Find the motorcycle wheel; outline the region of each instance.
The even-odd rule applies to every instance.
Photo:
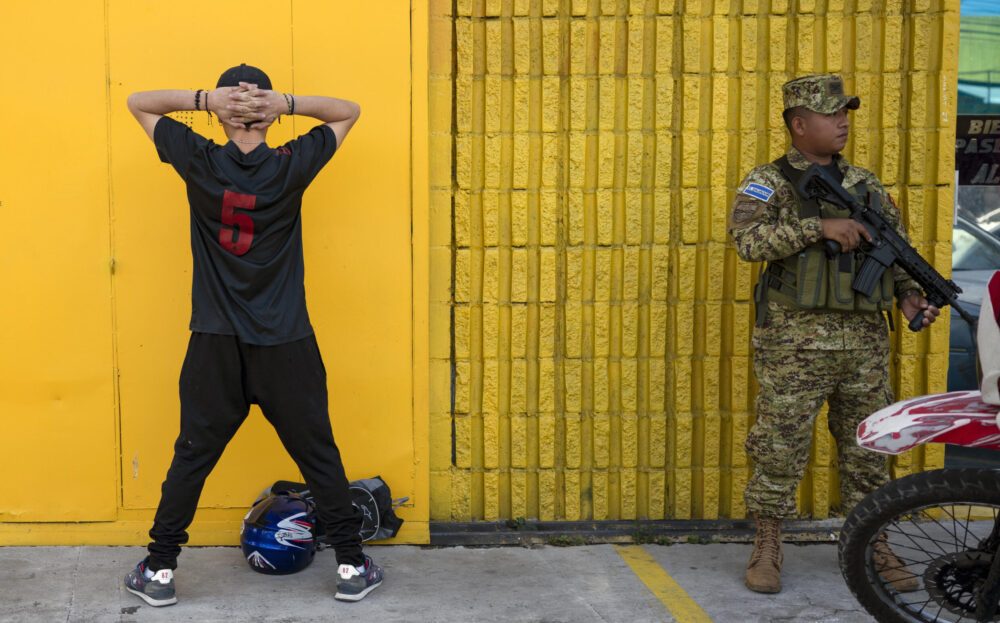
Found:
[[[850,589],[862,606],[880,622],[976,622],[975,591],[988,574],[997,545],[995,536],[991,539],[1000,508],[1000,471],[977,469],[940,469],[911,475],[889,483],[872,493],[854,508],[847,518],[840,536],[838,551],[841,571]],[[894,554],[917,579],[917,589],[903,592],[886,581],[877,569],[875,548],[882,535]],[[984,620],[1000,622],[1000,610],[994,609],[994,615]]]

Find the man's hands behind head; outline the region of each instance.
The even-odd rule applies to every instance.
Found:
[[[254,84],[242,82],[238,87],[220,87],[208,93],[209,110],[216,113],[222,122],[236,129],[266,129],[281,115],[289,112],[286,97],[277,91],[260,89]]]

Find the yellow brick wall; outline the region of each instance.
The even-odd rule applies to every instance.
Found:
[[[787,135],[780,117],[780,84],[797,75],[830,71],[844,75],[848,89],[862,98],[846,156],[880,176],[900,204],[917,248],[943,272],[950,266],[953,118],[958,36],[958,0],[797,0],[431,0],[428,80],[430,219],[430,472],[432,520],[492,520],[521,517],[549,520],[742,517],[748,466],[742,443],[753,420],[754,383],[750,365],[751,291],[757,268],[738,259],[725,230],[736,184],[751,167],[784,153]],[[898,397],[944,390],[948,332],[943,322],[929,336],[895,332],[892,373]],[[835,451],[821,416],[809,472],[800,490],[800,509],[825,518],[837,503]],[[941,449],[927,449],[897,460],[897,474],[942,462]]]

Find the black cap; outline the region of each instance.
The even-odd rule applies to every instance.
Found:
[[[240,82],[255,84],[260,88],[266,90],[272,89],[270,80],[266,73],[260,69],[244,63],[240,65],[229,69],[222,73],[217,83],[216,88],[225,87],[232,87],[239,86]]]

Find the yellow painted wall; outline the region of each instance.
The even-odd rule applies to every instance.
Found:
[[[431,520],[696,518],[743,517],[742,492],[750,469],[742,445],[753,418],[754,383],[750,364],[751,290],[757,267],[738,260],[725,228],[736,185],[751,167],[784,154],[788,138],[782,122],[780,85],[793,76],[830,71],[844,74],[848,90],[862,97],[846,156],[877,173],[900,203],[916,247],[944,273],[950,266],[955,79],[958,55],[958,1],[730,0],[462,0],[431,2],[429,86],[431,256]],[[945,389],[948,326],[943,321],[927,334],[894,333],[892,375],[899,398]],[[800,490],[800,511],[825,518],[837,503],[835,449],[821,419],[808,474]],[[942,451],[934,446],[897,460],[897,474],[942,462]]]
[[[109,270],[109,157],[102,3],[70,4],[55,12],[32,3],[5,3],[0,24],[0,76],[10,92],[21,91],[21,102],[5,96],[0,103],[0,133],[3,143],[0,170],[0,214],[6,234],[0,252],[4,286],[0,306],[0,496],[0,521],[89,521],[114,519],[119,495],[114,370],[112,285]],[[75,33],[69,72],[57,69],[68,65],[66,33]],[[50,56],[46,64],[35,62],[33,52],[46,50]]]
[[[244,61],[267,70],[276,89],[302,94],[329,94],[359,101],[363,115],[343,146],[305,195],[303,212],[307,299],[328,374],[332,424],[350,478],[383,475],[397,497],[411,497],[399,514],[407,521],[399,540],[426,542],[429,502],[426,465],[426,354],[418,365],[413,354],[426,351],[426,268],[413,266],[411,240],[425,235],[427,193],[413,193],[414,173],[411,145],[422,145],[426,121],[411,118],[411,21],[425,24],[412,41],[426,50],[426,4],[393,1],[374,13],[367,2],[207,3],[203,2],[80,2],[54,13],[46,4],[20,3],[5,8],[0,34],[3,80],[23,96],[0,103],[4,140],[0,205],[9,234],[0,254],[8,278],[0,319],[0,409],[5,427],[0,446],[0,543],[144,543],[179,426],[177,382],[189,332],[191,268],[187,206],[183,183],[169,165],[160,164],[153,145],[125,108],[130,91],[160,88],[211,88],[222,70]],[[193,544],[238,542],[240,520],[259,491],[275,480],[301,477],[256,406],[208,480],[191,533]],[[278,144],[312,128],[312,119],[286,119],[270,131],[269,142]],[[174,115],[219,143],[225,140],[219,124],[209,125],[206,113]],[[419,84],[426,82],[426,67],[417,62]]]

